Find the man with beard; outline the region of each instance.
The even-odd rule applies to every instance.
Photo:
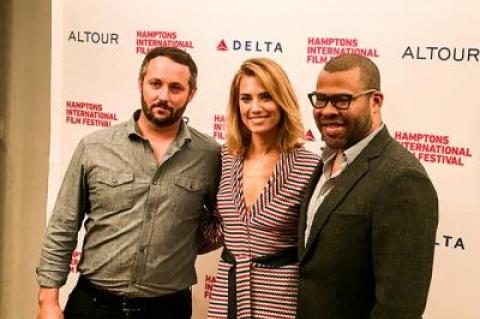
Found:
[[[147,54],[140,69],[139,81],[142,109],[135,112],[129,121],[92,134],[82,139],[75,151],[62,185],[49,223],[36,278],[40,286],[38,318],[103,318],[191,318],[191,297],[190,286],[196,282],[194,264],[199,246],[199,226],[201,219],[208,218],[215,199],[220,170],[220,158],[219,147],[213,139],[186,125],[181,117],[196,91],[197,67],[189,54],[176,48],[158,47]],[[63,314],[58,301],[59,288],[65,283],[69,270],[70,257],[76,246],[78,232],[84,220],[85,232],[81,260],[78,266],[81,275],[68,301]]]
[[[322,162],[312,176],[300,214],[299,235],[299,256],[300,274],[298,304],[298,318],[347,319],[385,318],[392,319],[412,319],[421,318],[425,307],[431,278],[435,238],[438,219],[438,204],[436,192],[426,172],[417,159],[392,138],[382,121],[381,112],[383,96],[380,90],[380,76],[377,66],[370,60],[361,56],[349,54],[337,57],[329,61],[319,75],[315,92],[308,94],[314,108],[313,114],[326,146],[322,153]]]

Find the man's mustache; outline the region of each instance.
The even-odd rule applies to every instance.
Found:
[[[158,101],[160,102],[153,103],[151,106],[151,108],[157,107],[160,108],[165,109],[163,110],[173,111],[173,108],[169,106],[168,107],[168,102],[164,101]]]

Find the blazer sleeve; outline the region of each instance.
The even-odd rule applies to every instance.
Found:
[[[431,279],[435,240],[438,221],[438,201],[436,192],[431,182],[426,174],[417,170],[404,170],[391,175],[387,184],[380,192],[372,217],[372,244],[373,264],[375,283],[375,303],[369,318],[374,319],[386,318],[393,319],[410,319],[421,318],[425,308]]]

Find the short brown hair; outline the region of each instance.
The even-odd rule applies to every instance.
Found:
[[[190,89],[197,89],[197,81],[198,71],[197,67],[190,54],[180,49],[172,47],[157,47],[152,50],[148,52],[144,59],[140,68],[139,75],[139,80],[143,80],[150,61],[155,58],[160,56],[164,56],[179,64],[184,65],[188,67],[190,72],[190,76],[189,83]]]
[[[380,91],[381,87],[380,82],[380,73],[377,67],[373,61],[366,57],[360,55],[352,54],[343,54],[332,59],[327,62],[324,67],[323,70],[330,73],[345,71],[347,71],[357,67],[360,69],[360,79],[365,88],[362,89],[375,89]]]
[[[301,119],[300,111],[297,99],[291,84],[285,71],[273,60],[266,58],[255,58],[244,61],[232,80],[227,111],[227,143],[229,152],[236,155],[240,155],[244,154],[250,143],[251,135],[250,131],[246,128],[241,119],[239,107],[239,87],[242,76],[253,76],[260,82],[281,110],[281,120],[279,124],[280,130],[279,129],[278,146],[282,152],[289,152],[302,145],[304,136],[304,129]]]

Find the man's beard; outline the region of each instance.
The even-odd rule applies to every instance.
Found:
[[[157,127],[162,128],[170,126],[174,124],[181,118],[185,111],[187,106],[188,102],[187,102],[180,108],[175,111],[172,107],[170,107],[166,101],[160,101],[149,106],[145,102],[142,92],[142,110],[145,116],[149,122],[153,124]],[[156,107],[161,108],[169,114],[166,118],[157,118],[151,110]]]

